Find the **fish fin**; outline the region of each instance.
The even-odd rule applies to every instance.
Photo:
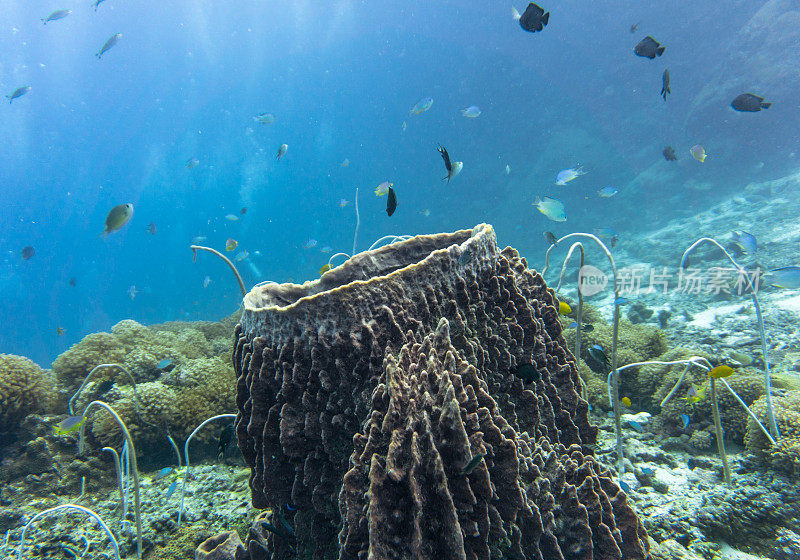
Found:
[[[764,109],[768,109],[771,105],[773,103],[769,102],[761,102],[760,106]]]
[[[542,17],[542,21],[545,26],[548,24],[549,20],[550,13],[548,12],[546,12]]]
[[[661,56],[665,50],[665,47],[661,46],[656,49],[657,56]]]

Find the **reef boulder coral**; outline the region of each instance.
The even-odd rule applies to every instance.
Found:
[[[251,472],[250,487],[255,508],[281,508],[297,540],[269,538],[269,547],[279,556],[295,546],[302,557],[351,559],[418,558],[519,558],[644,559],[647,554],[647,535],[623,492],[590,455],[598,430],[588,422],[588,404],[579,397],[576,365],[562,337],[554,293],[512,248],[499,251],[492,227],[482,224],[471,230],[415,238],[357,255],[317,280],[300,285],[268,283],[253,289],[245,298],[233,359],[238,379],[236,435]],[[525,363],[536,369],[538,380],[526,386],[511,371]]]
[[[774,467],[795,476],[800,475],[800,391],[789,391],[781,396],[773,395],[773,404],[780,437],[773,446],[753,420],[749,419],[745,441],[747,449]],[[755,402],[751,408],[756,416],[766,424],[766,398],[762,397]]]
[[[35,363],[24,357],[8,354],[0,354],[0,443],[6,442],[13,438],[19,430],[22,420],[30,414],[49,412],[56,398],[55,391],[55,385],[52,372],[44,370]]]

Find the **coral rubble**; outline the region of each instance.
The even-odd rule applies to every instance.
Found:
[[[588,404],[577,395],[578,372],[562,334],[554,294],[512,247],[499,251],[492,227],[482,224],[472,230],[418,237],[357,255],[315,281],[300,285],[267,283],[254,288],[245,298],[233,359],[238,381],[236,434],[243,454],[252,471],[250,482],[253,506],[284,511],[284,528],[270,537],[268,544],[280,557],[294,548],[304,557],[327,558],[337,550],[340,559],[517,557],[522,558],[640,559],[647,557],[647,535],[623,492],[591,455],[598,431],[588,422]],[[527,385],[511,372],[523,364],[535,369],[537,379]]]

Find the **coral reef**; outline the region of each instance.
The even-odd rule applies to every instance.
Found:
[[[50,412],[55,402],[55,383],[51,372],[44,370],[27,358],[8,354],[0,354],[0,445],[8,442],[17,435],[22,420],[30,414],[45,412]]]
[[[584,324],[591,324],[594,328],[589,332],[583,332],[581,336],[581,377],[587,382],[589,401],[593,406],[609,407],[606,375],[589,356],[589,348],[594,345],[600,345],[609,355],[612,344],[612,326],[591,306],[584,304],[582,320]],[[621,320],[618,335],[618,366],[656,359],[667,351],[666,339],[663,332],[655,326],[646,324],[634,324],[626,320]],[[655,390],[649,382],[639,380],[639,375],[627,370],[621,377],[620,391],[622,396],[628,396],[637,408],[652,409],[652,398]],[[572,351],[575,346],[576,328],[566,328],[574,319],[566,316],[562,321],[566,343]]]
[[[111,333],[96,333],[89,335],[57,358],[53,365],[61,385],[72,395],[92,368],[100,363],[117,363],[126,368],[137,382],[135,392],[127,375],[115,367],[97,370],[75,401],[75,411],[81,410],[92,400],[99,398],[111,404],[120,415],[137,441],[164,454],[172,453],[166,435],[182,440],[204,419],[212,415],[233,411],[235,404],[235,377],[231,363],[232,340],[231,336],[238,313],[218,322],[171,322],[148,327],[131,320],[121,321],[112,328]],[[116,446],[121,436],[119,427],[105,411],[97,409],[87,421],[88,431],[97,444]],[[198,441],[207,442],[213,437],[213,430],[199,434]],[[169,361],[169,368],[159,368],[161,360]]]
[[[190,360],[170,372],[162,374],[158,380],[137,383],[135,396],[132,386],[115,386],[106,397],[126,424],[133,437],[144,445],[163,446],[167,444],[166,436],[167,430],[175,439],[184,440],[202,420],[216,414],[233,411],[235,407],[235,392],[236,380],[232,366],[225,360],[216,357]],[[121,431],[111,416],[104,411],[100,410],[91,415],[91,435],[103,445],[112,445],[121,440]],[[212,438],[213,430],[198,433],[197,441],[207,441]]]
[[[782,396],[773,396],[773,403],[780,436],[775,445],[771,444],[752,419],[748,422],[745,442],[748,449],[776,469],[783,471],[795,476],[800,474],[800,391],[790,391]],[[766,415],[766,400],[763,396],[755,402],[751,408],[757,417],[764,423]]]
[[[588,423],[588,404],[577,395],[577,369],[563,339],[554,295],[511,247],[499,251],[492,228],[481,224],[472,230],[418,237],[357,255],[315,281],[301,285],[268,283],[253,289],[246,297],[233,358],[238,380],[236,435],[245,460],[252,469],[250,481],[253,505],[259,508],[295,506],[284,514],[296,540],[270,538],[269,547],[280,557],[295,545],[301,557],[327,558],[338,553],[339,558],[531,558],[634,559],[647,557],[647,535],[623,492],[590,454],[598,431]],[[538,379],[527,385],[512,373],[521,364],[535,369]]]

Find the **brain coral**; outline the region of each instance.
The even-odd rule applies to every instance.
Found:
[[[418,237],[358,255],[315,281],[301,285],[268,283],[254,288],[245,298],[233,359],[238,379],[236,432],[242,452],[251,469],[250,485],[254,507],[264,508],[293,503],[297,511],[285,510],[301,557],[353,559],[416,558],[420,559],[517,558],[644,559],[647,554],[647,535],[624,494],[590,454],[598,430],[588,422],[588,404],[577,395],[577,368],[561,334],[554,294],[511,247],[499,251],[492,227],[481,224],[472,230]],[[530,363],[539,379],[526,386],[510,370]],[[272,538],[270,544],[277,555],[289,552],[286,540]]]
[[[27,358],[8,354],[0,354],[0,444],[12,437],[18,431],[21,421],[29,414],[49,411],[56,397],[54,381],[51,372],[43,370],[36,364]]]

